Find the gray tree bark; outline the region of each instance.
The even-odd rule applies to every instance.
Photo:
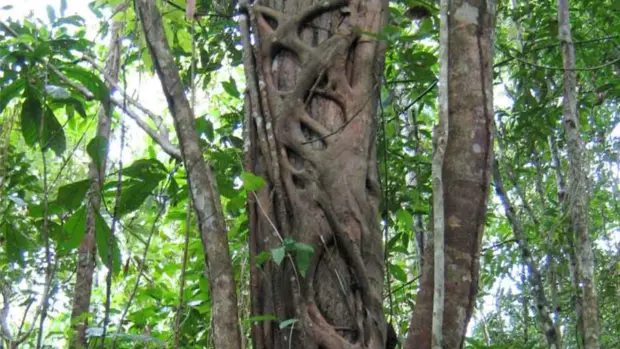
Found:
[[[181,79],[165,35],[161,15],[153,0],[136,0],[134,3],[141,22],[148,48],[174,120],[175,129],[180,143],[181,153],[187,174],[193,206],[195,211],[208,270],[209,284],[211,298],[214,342],[216,349],[241,349],[241,343],[235,283],[228,247],[228,236],[214,172],[204,159],[195,127],[193,111],[186,96]]]
[[[448,17],[448,85],[439,87],[448,89],[449,114],[447,147],[442,170],[445,229],[445,286],[443,324],[443,348],[460,348],[463,344],[466,328],[471,316],[478,285],[479,271],[479,257],[491,168],[493,104],[492,99],[492,65],[495,11],[494,0],[479,1],[455,0],[450,2]],[[430,348],[432,339],[429,317],[433,310],[434,265],[432,248],[425,248],[424,264],[420,290],[412,317],[408,336],[404,348]]]
[[[599,324],[597,294],[594,273],[594,260],[591,241],[588,226],[588,197],[586,185],[586,165],[584,161],[584,148],[579,129],[579,118],[577,108],[576,89],[575,54],[572,39],[568,0],[558,0],[558,12],[559,34],[561,45],[564,69],[563,123],[567,146],[567,155],[569,163],[568,182],[568,208],[575,245],[580,282],[582,305],[583,340],[585,349],[596,349],[600,348],[599,337]]]
[[[93,159],[89,165],[89,178],[91,183],[87,198],[87,210],[86,231],[83,239],[78,249],[78,262],[76,276],[76,282],[74,287],[71,317],[71,324],[74,329],[74,333],[70,343],[70,348],[86,348],[87,344],[86,331],[88,327],[88,320],[93,278],[96,265],[95,260],[96,253],[95,232],[95,217],[101,206],[101,189],[105,175],[107,159],[107,146],[101,162],[100,167]],[[115,20],[111,25],[108,53],[106,60],[105,73],[110,79],[107,83],[109,88],[118,81],[120,61],[120,44],[119,35],[123,24]],[[108,143],[111,131],[112,106],[99,108],[96,136],[101,137]]]

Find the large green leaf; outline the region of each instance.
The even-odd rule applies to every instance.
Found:
[[[160,162],[154,159],[142,159],[136,161],[128,167],[123,169],[123,174],[131,178],[125,181],[124,180],[117,214],[119,217],[138,209],[146,199],[165,177],[167,174],[165,166]]]
[[[303,243],[295,243],[295,254],[296,264],[299,271],[302,277],[305,277],[309,266],[311,258],[314,252],[314,248],[310,245]]]
[[[69,184],[63,186],[59,188],[57,197],[56,202],[64,207],[69,210],[79,207],[84,200],[90,186],[91,181],[87,179]]]
[[[104,265],[108,265],[109,248],[110,243],[109,242],[111,231],[107,224],[98,211],[95,216],[95,235],[98,253]],[[121,256],[116,237],[113,238],[112,245],[112,270],[114,274],[119,274],[121,267]]]
[[[96,99],[105,103],[108,103],[110,95],[109,90],[103,81],[95,74],[83,68],[76,66],[70,66],[66,67],[63,67],[63,72],[70,78],[76,80],[88,89],[93,94]]]
[[[22,229],[17,229],[12,222],[4,220],[0,225],[0,229],[5,242],[4,249],[6,252],[9,261],[19,263],[20,265],[24,263],[24,252],[32,247],[33,242],[25,233]]]
[[[152,192],[159,184],[159,180],[132,180],[123,182],[120,200],[117,213],[118,217],[120,217],[134,211],[140,207]]]
[[[61,249],[65,251],[69,251],[79,246],[85,234],[87,221],[87,215],[85,206],[83,206],[73,213],[69,219],[64,223],[63,228],[65,235],[66,239],[63,241],[59,241]]]
[[[141,159],[133,162],[130,166],[123,169],[123,174],[130,177],[137,178],[144,180],[156,180],[158,181],[162,179],[166,176],[167,172],[165,167],[162,163],[155,159]]]
[[[22,134],[27,145],[33,147],[38,143],[42,146],[44,150],[51,149],[59,156],[63,153],[66,147],[66,140],[63,128],[56,118],[51,108],[45,106],[45,113],[42,112],[42,106],[39,100],[33,94],[29,94],[22,105],[21,118],[21,124]],[[42,140],[39,138],[42,133]]]
[[[243,181],[243,187],[248,191],[255,191],[261,188],[265,185],[265,182],[263,178],[252,173],[248,172],[242,172],[241,177]]]
[[[25,80],[19,79],[14,81],[7,86],[0,88],[0,114],[1,114],[10,101],[14,98],[18,96],[25,86]]]

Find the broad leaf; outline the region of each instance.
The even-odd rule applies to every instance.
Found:
[[[14,81],[7,86],[0,88],[0,114],[1,114],[10,101],[14,98],[18,96],[25,86],[25,82],[22,78]]]
[[[63,186],[58,189],[58,195],[56,201],[57,204],[61,205],[68,210],[74,209],[80,206],[87,194],[91,181],[87,179],[69,184]]]
[[[69,251],[79,246],[85,234],[87,221],[87,215],[85,206],[82,206],[81,208],[74,212],[68,220],[64,223],[63,228],[65,235],[67,239],[63,242],[59,242],[61,247],[65,251]]]
[[[109,247],[109,242],[111,231],[107,224],[98,211],[95,215],[95,235],[98,253],[104,265],[108,265]],[[112,270],[114,274],[119,274],[121,267],[121,257],[116,238],[114,238],[112,242],[112,247],[113,251],[112,256]]]
[[[263,178],[252,173],[248,172],[242,172],[241,177],[243,181],[243,187],[244,187],[246,191],[255,191],[261,188],[265,185],[265,182]]]
[[[108,146],[108,141],[105,137],[101,136],[95,136],[89,143],[87,146],[87,152],[93,161],[97,166],[97,168],[101,170],[103,165],[104,159],[106,158]]]
[[[272,258],[277,265],[280,265],[282,262],[285,256],[286,252],[284,247],[282,246],[270,250]]]

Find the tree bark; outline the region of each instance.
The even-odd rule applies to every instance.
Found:
[[[196,214],[208,272],[212,308],[213,330],[215,347],[219,349],[241,349],[241,340],[238,317],[236,287],[228,247],[228,236],[214,172],[204,160],[195,126],[193,112],[184,91],[181,79],[165,35],[161,16],[153,0],[136,0],[134,3],[144,31],[146,42],[170,109],[179,141],[183,160],[187,174],[193,206]]]
[[[494,0],[478,1],[453,0],[450,4],[448,19],[449,34],[448,85],[439,87],[448,89],[449,111],[449,127],[446,153],[442,170],[444,197],[445,233],[445,295],[443,329],[443,348],[460,348],[463,344],[466,328],[471,316],[478,285],[479,255],[489,186],[492,146],[492,121],[493,113],[492,90],[492,49],[494,33],[495,5]],[[427,320],[432,311],[434,282],[433,249],[426,248],[420,290],[412,317],[408,337],[404,348],[431,348],[431,322]]]
[[[254,348],[264,349],[289,348],[384,348],[386,344],[386,323],[381,306],[384,266],[381,229],[378,220],[379,189],[375,142],[376,113],[383,62],[384,46],[373,37],[360,33],[379,33],[387,19],[387,1],[378,0],[294,1],[274,1],[245,6],[241,23],[245,49],[245,65],[248,90],[246,101],[249,118],[246,123],[248,170],[265,178],[267,185],[248,197],[252,264],[252,312],[254,316],[275,315],[281,323],[269,320],[253,323]],[[257,255],[281,248],[289,245],[284,261],[276,263],[274,255],[258,269],[255,264]],[[312,246],[313,252],[307,265],[298,262],[302,251],[291,248],[291,241]],[[248,17],[255,42],[249,43]]]
[[[74,329],[74,333],[70,343],[70,348],[86,348],[87,344],[86,332],[88,321],[93,278],[96,265],[95,260],[96,253],[95,234],[95,217],[100,208],[101,200],[101,189],[105,175],[107,156],[107,146],[99,168],[94,160],[89,163],[89,178],[91,182],[87,200],[87,214],[85,235],[78,249],[78,261],[75,286],[74,287],[71,317],[71,323]],[[110,31],[110,39],[105,68],[105,73],[110,79],[107,83],[109,88],[118,81],[120,62],[120,44],[119,35],[123,24],[115,20]],[[108,143],[111,131],[112,106],[108,108],[101,106],[98,112],[98,121],[96,136],[101,137]]]
[[[558,17],[559,31],[564,69],[563,122],[567,146],[567,155],[569,164],[568,187],[568,207],[576,251],[578,268],[581,273],[579,282],[582,294],[582,317],[585,349],[596,349],[600,348],[599,337],[599,327],[597,294],[594,276],[594,260],[588,225],[588,200],[585,165],[583,158],[585,149],[579,132],[579,118],[577,110],[576,90],[575,54],[572,39],[568,0],[558,0]]]

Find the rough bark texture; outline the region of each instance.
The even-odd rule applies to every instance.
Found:
[[[528,276],[533,292],[535,305],[534,312],[536,313],[540,327],[546,339],[548,347],[554,349],[561,349],[560,337],[551,316],[551,312],[544,288],[542,276],[537,262],[533,257],[525,231],[512,203],[506,193],[497,161],[493,168],[493,178],[495,185],[496,192],[502,203],[506,212],[506,215],[512,227],[513,233],[521,251],[523,262],[528,268]]]
[[[433,349],[441,349],[443,345],[443,325],[445,297],[445,208],[443,174],[443,168],[449,133],[449,92],[447,88],[449,77],[449,0],[440,0],[440,50],[439,55],[440,69],[439,84],[440,88],[438,101],[439,107],[439,120],[434,133],[434,152],[432,162],[432,170],[433,212],[432,216],[433,236],[433,270],[434,280],[431,334],[431,345]]]
[[[279,320],[298,319],[293,325],[280,329],[277,320],[253,323],[254,348],[324,348],[384,348],[386,344],[386,326],[381,303],[384,270],[382,236],[378,220],[379,189],[375,149],[375,131],[378,90],[383,64],[383,46],[374,38],[359,33],[378,33],[385,23],[387,2],[378,0],[290,1],[268,1],[246,6],[255,40],[252,47],[242,17],[242,31],[246,31],[246,74],[249,92],[246,106],[250,111],[246,126],[250,142],[247,149],[248,169],[264,177],[268,185],[248,197],[252,256],[279,247],[286,238],[311,245],[314,251],[304,277],[294,251],[279,266],[272,260],[252,269],[253,315],[275,314]]]
[[[100,210],[101,196],[100,189],[103,184],[107,159],[107,148],[102,160],[100,168],[94,160],[89,165],[89,177],[91,184],[88,195],[87,220],[85,235],[78,249],[78,262],[75,287],[74,286],[71,322],[74,328],[74,335],[70,343],[71,348],[87,347],[86,330],[88,326],[88,316],[95,263],[96,250],[95,237],[95,215]],[[110,40],[108,54],[106,59],[105,74],[109,77],[108,86],[110,87],[118,81],[120,61],[120,45],[119,34],[122,26],[120,22],[113,22],[110,32]],[[100,107],[98,114],[98,122],[96,135],[108,141],[110,136],[111,128],[111,108]]]
[[[492,48],[494,32],[495,7],[493,0],[479,1],[454,0],[450,3],[449,16],[449,65],[448,69],[449,135],[443,168],[445,215],[445,295],[443,332],[443,348],[458,348],[462,346],[467,325],[471,316],[478,285],[479,271],[479,256],[489,184],[491,152],[491,129],[493,112],[492,93]],[[433,296],[433,250],[426,247],[421,287],[411,322],[405,348],[431,348],[431,322],[428,318],[432,312]]]
[[[600,347],[599,338],[599,327],[597,294],[594,276],[594,260],[588,226],[588,201],[584,156],[584,148],[579,129],[579,118],[577,110],[576,89],[575,55],[571,31],[568,0],[558,0],[558,19],[564,69],[563,122],[567,146],[567,155],[569,163],[568,188],[568,206],[572,230],[574,234],[578,268],[581,272],[580,279],[580,286],[582,294],[582,318],[585,349],[596,349]]]
[[[198,224],[208,272],[212,309],[214,344],[217,349],[241,349],[241,340],[239,327],[235,281],[229,253],[227,231],[214,173],[204,160],[195,126],[193,112],[184,91],[180,76],[164,33],[161,16],[153,0],[135,0],[136,11],[140,18],[145,35],[146,42],[170,109],[179,141],[184,164],[186,168],[192,201]]]

